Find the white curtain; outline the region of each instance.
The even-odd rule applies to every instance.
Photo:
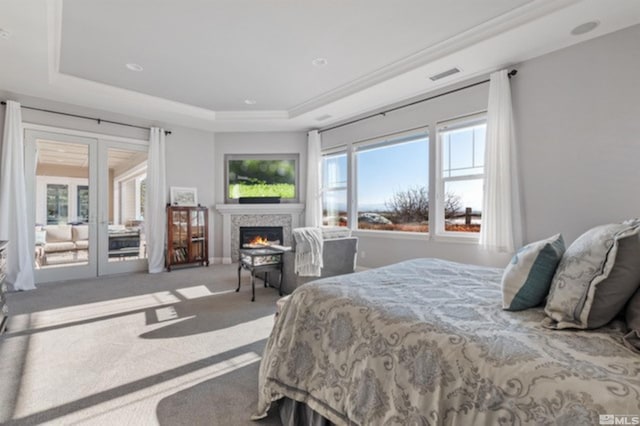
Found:
[[[34,280],[34,247],[30,245],[30,233],[35,231],[29,228],[27,212],[26,188],[24,164],[24,150],[23,133],[20,104],[13,101],[7,101],[4,128],[0,182],[0,240],[8,240],[6,274],[7,272],[7,282],[12,285],[14,290],[28,290],[35,289]]]
[[[148,157],[146,205],[145,214],[145,226],[148,260],[148,273],[156,273],[164,271],[165,261],[166,215],[166,201],[167,197],[166,184],[165,136],[164,129],[152,127],[150,131],[150,140]]]
[[[507,70],[501,70],[490,75],[485,162],[485,191],[482,224],[480,236],[480,243],[485,249],[507,252],[512,252],[522,244],[522,224],[519,189],[515,137],[512,109],[510,83]]]
[[[321,137],[318,131],[315,130],[308,133],[307,162],[307,184],[306,195],[305,218],[305,226],[310,227],[318,227],[322,225],[322,220],[321,167],[322,158],[321,149]]]

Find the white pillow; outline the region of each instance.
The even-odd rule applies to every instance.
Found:
[[[563,256],[554,276],[545,309],[547,316],[543,322],[544,327],[559,329],[570,328],[587,329],[596,328],[606,324],[618,314],[640,285],[640,263],[637,258],[640,251],[640,227],[629,224],[610,224],[595,227],[586,232],[572,243]]]

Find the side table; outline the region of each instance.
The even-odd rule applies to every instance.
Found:
[[[240,258],[238,268],[238,286],[235,292],[239,292],[241,285],[241,269],[248,270],[251,274],[252,298],[251,302],[255,301],[255,274],[265,272],[264,281],[264,286],[268,288],[268,274],[271,270],[280,272],[279,277],[279,284],[278,288],[280,297],[282,296],[283,258],[284,251],[269,247],[262,248],[240,249]]]

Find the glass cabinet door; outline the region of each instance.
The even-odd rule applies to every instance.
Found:
[[[188,260],[188,212],[184,210],[177,210],[172,212],[172,230],[173,234],[172,237],[174,253],[174,262],[183,262]]]
[[[200,261],[204,259],[205,228],[204,225],[204,211],[199,209],[193,209],[191,212],[191,225],[192,261]]]

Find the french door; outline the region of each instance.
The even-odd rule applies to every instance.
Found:
[[[99,193],[98,204],[99,208],[98,223],[98,275],[147,270],[147,252],[144,214],[146,194],[146,180],[148,145],[100,140],[98,153]]]
[[[144,228],[144,200],[146,192],[146,180],[147,146],[143,143],[136,144],[114,141],[107,139],[28,129],[25,133],[25,168],[27,180],[28,212],[33,231],[31,244],[34,249],[34,265],[36,282],[44,282],[93,277],[106,274],[137,271],[146,269],[146,246]]]

